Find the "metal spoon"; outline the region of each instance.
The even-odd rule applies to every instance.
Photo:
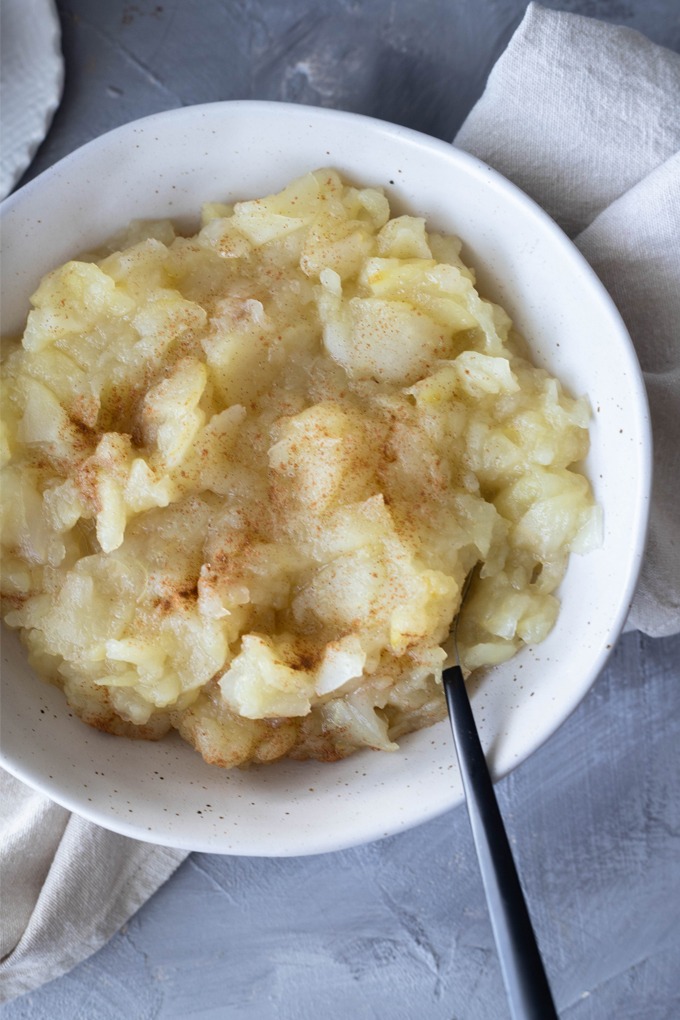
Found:
[[[512,1020],[557,1020],[557,1014],[494,790],[485,756],[479,737],[459,660],[454,626],[453,642],[456,653],[456,664],[444,670],[443,681],[455,747],[492,927]]]

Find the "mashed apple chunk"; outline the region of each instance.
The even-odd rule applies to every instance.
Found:
[[[103,254],[69,262],[48,274],[37,287],[21,342],[5,343],[0,430],[3,615],[9,627],[19,628],[35,670],[60,687],[82,720],[109,732],[155,739],[174,728],[211,763],[230,766],[289,757],[336,760],[362,747],[395,749],[397,737],[443,718],[442,647],[458,609],[464,578],[477,562],[483,564],[459,626],[459,646],[466,669],[499,663],[548,634],[559,611],[555,594],[571,551],[584,552],[598,539],[599,513],[586,478],[573,468],[588,452],[589,403],[566,394],[559,382],[527,360],[505,312],[477,294],[473,272],[460,260],[460,241],[428,231],[422,217],[393,216],[382,189],[352,187],[328,169],[295,180],[278,194],[233,205],[207,204],[196,236],[179,236],[168,221],[136,223]]]

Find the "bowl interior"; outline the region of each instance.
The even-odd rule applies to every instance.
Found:
[[[535,361],[554,372],[575,394],[587,393],[592,401],[591,451],[585,466],[606,516],[603,548],[584,557],[573,556],[560,593],[562,608],[556,628],[545,642],[486,674],[473,686],[473,705],[494,774],[503,776],[548,738],[579,702],[598,673],[625,620],[642,556],[650,482],[650,445],[647,407],[638,364],[621,320],[597,278],[565,236],[535,204],[487,166],[444,143],[398,127],[354,115],[282,104],[237,102],[181,109],[126,125],[77,151],[3,203],[2,334],[21,331],[32,291],[45,272],[79,252],[97,246],[134,218],[172,217],[188,228],[196,226],[201,202],[262,196],[308,170],[331,165],[356,184],[385,186],[394,210],[426,216],[431,227],[463,237],[465,260],[477,270],[480,293],[502,303],[528,341]],[[17,636],[3,631],[1,760],[7,769],[61,803],[103,825],[132,836],[190,849],[257,855],[303,854],[338,849],[389,834],[427,819],[456,804],[463,796],[446,723],[403,738],[398,754],[365,752],[335,764],[282,762],[262,768],[226,771],[208,766],[177,737],[154,744],[124,740],[90,730],[68,712],[61,692],[39,681],[29,669]]]

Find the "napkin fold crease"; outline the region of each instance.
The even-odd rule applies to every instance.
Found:
[[[655,474],[649,539],[645,562],[628,623],[654,637],[680,631],[680,456],[677,436],[680,415],[680,57],[628,29],[530,4],[526,16],[490,75],[485,91],[454,142],[492,166],[533,197],[571,236],[615,299],[634,341],[645,376],[651,408],[655,447]],[[62,974],[101,947],[178,866],[187,852],[145,844],[107,831],[68,812],[0,770],[0,1002],[33,989]]]
[[[20,995],[65,972],[100,948],[174,871],[188,852],[148,844],[114,833],[81,818],[29,788],[0,769],[0,903],[2,914],[0,930],[0,1001]]]

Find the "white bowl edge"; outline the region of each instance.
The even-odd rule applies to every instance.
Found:
[[[590,605],[572,597],[549,640],[486,678],[473,696],[496,779],[507,773],[541,745],[577,706],[603,665],[625,621],[642,560],[651,482],[651,437],[644,385],[631,342],[619,315],[594,272],[550,218],[522,192],[472,156],[411,130],[336,111],[246,101],[169,111],[121,127],[73,153],[3,203],[3,218],[13,222],[7,261],[29,267],[2,284],[11,290],[7,314],[13,329],[27,309],[27,298],[42,272],[78,251],[100,242],[132,217],[100,197],[101,210],[73,235],[73,217],[88,196],[115,179],[116,155],[133,151],[144,135],[168,148],[187,123],[194,124],[194,141],[209,139],[209,130],[198,130],[199,122],[239,125],[239,145],[244,145],[246,120],[278,127],[278,136],[298,140],[299,171],[332,164],[366,184],[384,183],[400,205],[420,213],[429,202],[434,225],[450,231],[463,218],[454,198],[417,196],[424,164],[434,164],[498,204],[526,226],[517,251],[503,254],[502,230],[489,214],[483,232],[461,230],[469,262],[483,268],[481,289],[515,312],[520,326],[546,310],[522,303],[513,274],[525,258],[540,277],[541,264],[531,243],[547,246],[552,258],[559,256],[577,281],[582,303],[592,304],[617,348],[616,372],[623,378],[630,406],[610,409],[615,422],[593,417],[593,443],[608,443],[608,451],[626,459],[627,508],[604,502],[626,556],[625,564],[612,564],[610,547],[586,557],[572,557],[566,591],[589,585]],[[91,731],[67,716],[61,693],[28,676],[30,710],[12,703],[9,711],[23,718],[24,731],[0,746],[0,760],[9,771],[66,807],[123,834],[170,845],[206,851],[277,856],[334,850],[384,836],[431,818],[459,802],[462,796],[446,723],[402,740],[402,750],[393,756],[367,752],[332,766],[289,762],[233,774],[209,768],[190,749],[170,740],[159,745],[131,744],[127,755],[120,755],[121,740]],[[172,184],[164,182],[147,204],[146,215],[174,215],[170,200],[185,218],[200,185],[182,180],[191,170],[187,152]],[[572,384],[579,374],[563,352],[544,343],[541,358]],[[532,706],[521,693],[520,667],[539,673],[546,666],[553,686],[535,687]],[[587,650],[573,650],[572,678],[557,658],[571,627]],[[601,591],[609,598],[607,616],[589,638],[587,617]],[[266,172],[281,185],[292,177],[290,152]],[[60,753],[39,746],[40,726],[57,715],[51,731]],[[101,172],[74,191],[67,182],[88,163]],[[263,194],[259,173],[235,189],[241,198]],[[130,810],[120,790],[121,757],[131,765],[121,776],[140,802]],[[378,175],[381,145],[402,165]],[[520,749],[513,728],[516,710],[528,713]],[[206,192],[210,174],[202,173],[203,200],[224,198],[215,175],[215,192]],[[66,196],[57,211],[45,196],[61,192]],[[171,818],[170,802],[183,804],[179,824]],[[375,140],[357,155],[356,135]],[[569,686],[554,710],[555,690],[569,679]],[[4,645],[16,664],[15,637],[10,635]],[[514,271],[494,277],[505,256]],[[629,446],[613,434],[618,426],[630,433]],[[326,157],[304,165],[299,161],[313,152]],[[62,223],[59,243],[44,240]],[[531,721],[551,712],[548,725],[529,725]],[[140,206],[145,183],[138,180],[135,202]],[[3,694],[3,730],[10,687],[8,683]],[[248,796],[256,796],[255,811],[246,810]],[[125,176],[135,165],[134,158],[120,170]],[[611,574],[598,579],[598,564]],[[85,761],[88,781],[84,791],[82,773]],[[147,156],[143,177],[153,169]],[[508,694],[516,683],[517,703]],[[619,593],[611,598],[613,577]]]

